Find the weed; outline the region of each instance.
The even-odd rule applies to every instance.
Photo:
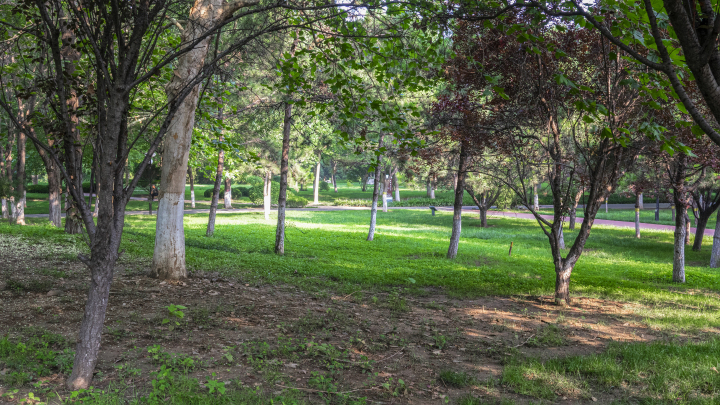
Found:
[[[187,355],[174,353],[167,353],[158,345],[154,345],[147,350],[152,362],[173,371],[191,372],[200,366],[200,362]]]
[[[544,327],[532,338],[527,341],[526,345],[532,347],[553,347],[565,345],[565,340],[562,329],[556,325],[551,324]]]
[[[40,272],[41,274],[55,278],[67,278],[67,274],[63,271],[50,269],[45,268],[47,269],[41,269]]]
[[[178,320],[183,319],[185,315],[183,311],[187,309],[185,306],[179,305],[170,305],[166,307],[168,311],[169,317],[163,319],[161,323],[164,325],[169,323],[168,328],[171,332],[175,327],[180,326]]]
[[[441,334],[437,334],[433,336],[434,342],[434,346],[439,349],[442,350],[446,347],[448,343],[448,338]]]
[[[475,379],[468,374],[464,372],[458,372],[450,370],[442,370],[439,375],[439,380],[446,385],[454,387],[461,388],[469,386],[475,383]]]

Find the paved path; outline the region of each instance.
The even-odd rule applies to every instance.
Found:
[[[488,216],[504,217],[508,217],[524,219],[536,219],[533,215],[529,213],[501,212],[494,211],[488,212]],[[634,229],[634,222],[619,221],[596,219],[595,218],[594,225],[603,225]],[[672,225],[657,224],[649,223],[640,223],[640,229],[650,229],[659,230],[674,231],[675,227]],[[714,229],[706,229],[703,234],[712,237],[714,233]],[[550,215],[542,215],[543,218],[552,221],[553,217]],[[695,235],[695,228],[691,228],[691,234]],[[583,217],[577,217],[578,222],[582,221]]]
[[[305,208],[287,208],[288,211],[354,211],[369,210],[369,207],[322,206]],[[535,220],[534,216],[528,213],[493,211],[489,211],[487,216],[496,217],[508,217],[522,219]],[[634,228],[634,222],[619,221],[596,219],[593,224],[635,229]],[[218,209],[217,214],[240,213],[263,213],[263,208],[240,208],[236,209]],[[674,226],[670,225],[647,223],[640,223],[641,229],[648,229],[674,231]],[[197,214],[208,213],[210,209],[189,209],[184,211],[185,214]],[[469,214],[478,214],[478,209],[474,206],[463,206],[463,211]],[[49,214],[26,214],[25,218],[46,218]],[[126,215],[147,215],[147,211],[126,211]],[[418,207],[388,207],[392,210],[403,209],[417,209],[422,210],[428,208]],[[453,207],[436,207],[440,211],[452,212]],[[706,229],[704,234],[710,236],[714,234],[714,229]],[[551,215],[543,215],[542,217],[549,220],[553,218]],[[691,233],[695,234],[695,228],[691,228]],[[577,217],[579,223],[582,221],[582,217]],[[277,211],[277,208],[273,208],[272,211]],[[153,215],[157,214],[154,210]]]

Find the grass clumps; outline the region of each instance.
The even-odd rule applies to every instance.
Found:
[[[22,341],[5,336],[0,339],[0,369],[5,369],[5,375],[0,376],[0,381],[12,387],[19,387],[43,377],[58,373],[66,374],[71,371],[74,357],[74,352],[69,349],[66,341],[62,336],[45,331],[31,330],[29,338]]]
[[[720,337],[703,342],[680,344],[676,342],[638,343],[611,343],[605,353],[588,356],[576,356],[542,362],[537,359],[517,360],[506,367],[501,381],[518,393],[552,401],[557,395],[588,398],[590,384],[627,390],[627,397],[643,401],[661,400],[681,404],[710,404],[720,396]]]
[[[564,345],[566,342],[561,328],[556,325],[550,324],[540,329],[536,336],[528,340],[529,341],[525,344],[530,347],[555,347]]]
[[[464,372],[458,372],[451,370],[442,370],[439,375],[439,379],[444,385],[453,387],[458,388],[463,388],[472,385],[476,382],[474,378],[468,374]]]

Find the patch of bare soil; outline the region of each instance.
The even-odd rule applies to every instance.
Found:
[[[532,398],[515,395],[499,382],[505,360],[519,353],[547,358],[601,352],[610,341],[653,341],[661,334],[645,327],[626,304],[578,297],[572,307],[558,308],[549,297],[490,297],[469,300],[455,299],[437,292],[421,297],[398,294],[359,294],[306,293],[291,285],[255,285],[213,274],[196,274],[182,282],[163,282],[146,276],[148,262],[125,259],[118,264],[107,313],[105,334],[93,386],[101,388],[119,384],[140,392],[149,388],[153,370],[157,371],[163,358],[193,359],[195,366],[187,370],[201,380],[215,372],[218,379],[275,393],[293,387],[305,392],[310,403],[324,402],[328,389],[317,376],[330,377],[339,391],[377,403],[410,404],[436,404],[468,394],[491,401],[502,397],[528,404]],[[32,246],[17,237],[0,234],[0,334],[24,340],[29,330],[45,329],[75,341],[82,316],[89,279],[87,271],[64,246]],[[454,388],[438,379],[443,370],[469,373],[477,382],[468,387]],[[65,376],[58,375],[46,378],[42,384],[66,398],[62,383]],[[171,317],[167,308],[170,304],[186,306],[183,318]],[[586,398],[569,398],[562,403],[586,403]]]

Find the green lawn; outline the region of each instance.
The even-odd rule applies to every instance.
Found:
[[[214,238],[204,237],[207,217],[201,214],[185,216],[188,267],[196,271],[217,271],[263,282],[300,284],[307,288],[328,286],[349,292],[364,289],[403,286],[422,294],[421,287],[439,287],[451,294],[463,296],[496,295],[552,295],[555,277],[547,240],[534,221],[511,219],[489,219],[490,228],[479,228],[477,219],[465,217],[459,256],[454,260],[444,259],[453,214],[441,211],[434,217],[424,210],[397,210],[379,215],[376,240],[371,243],[365,241],[369,213],[356,211],[328,212],[293,211],[288,213],[286,256],[272,254],[276,220],[264,221],[262,213],[219,214]],[[672,262],[672,232],[644,230],[642,239],[635,239],[634,230],[596,226],[572,277],[572,294],[628,301],[650,305],[641,310],[650,324],[671,328],[693,328],[720,327],[720,272],[708,268],[709,248],[697,253],[687,249],[687,284],[681,285],[671,284]],[[155,216],[128,216],[122,247],[131,255],[150,258],[153,251]],[[0,232],[21,232],[25,234],[52,235],[65,239],[66,235],[45,227],[15,227],[2,224]],[[566,240],[570,241],[575,233],[566,229]],[[508,258],[508,247],[514,241],[513,254]]]

